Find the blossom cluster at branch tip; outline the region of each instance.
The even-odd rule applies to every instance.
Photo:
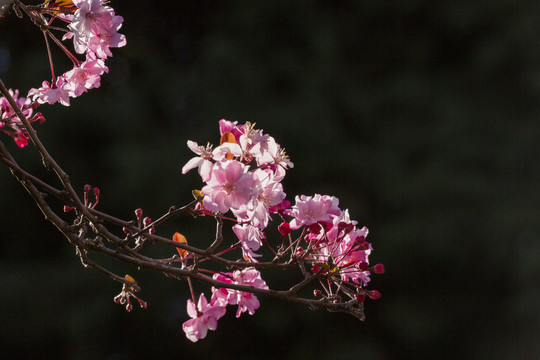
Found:
[[[239,241],[228,249],[240,248],[245,262],[257,263],[256,258],[263,255],[257,253],[263,244],[268,245],[264,229],[270,224],[272,214],[276,214],[283,220],[277,227],[284,240],[288,237],[290,246],[284,252],[290,251],[291,259],[310,265],[313,276],[319,279],[322,289],[316,289],[313,296],[339,302],[344,295],[357,304],[364,302],[366,297],[377,300],[382,295],[376,290],[366,290],[371,273],[381,274],[385,271],[382,263],[371,267],[368,260],[373,247],[365,240],[368,234],[367,227],[358,227],[358,222],[350,219],[348,210],[341,210],[338,197],[317,194],[310,196],[302,195],[296,196],[294,206],[287,200],[281,182],[287,171],[294,166],[284,151],[274,138],[257,129],[250,122],[240,126],[235,122],[221,120],[219,124],[221,139],[219,146],[215,147],[209,143],[203,147],[191,140],[186,144],[197,156],[190,159],[181,170],[184,175],[195,167],[205,184],[195,197],[202,200],[195,206],[198,211],[234,221],[232,229]],[[189,340],[196,341],[205,337],[208,329],[215,330],[218,320],[225,311],[218,310],[221,306],[238,305],[237,317],[246,311],[252,315],[259,306],[258,298],[251,293],[238,291],[225,286],[220,288],[213,287],[210,305],[202,294],[196,312],[193,301],[188,300],[188,312],[192,318],[183,327]],[[228,284],[240,284],[262,289],[269,289],[254,266],[230,273],[216,273],[212,279]],[[291,234],[295,231],[302,232],[295,240]],[[224,213],[232,212],[234,218],[225,218]]]
[[[106,1],[98,0],[72,0],[73,6],[65,8],[57,7],[55,3],[49,4],[56,16],[68,23],[67,32],[62,39],[73,39],[74,49],[79,54],[85,54],[85,61],[77,60],[73,54],[67,53],[68,57],[73,60],[74,67],[57,78],[53,78],[52,82],[44,81],[40,88],[32,88],[27,95],[40,104],[46,103],[51,104],[58,102],[66,106],[70,106],[70,98],[78,97],[90,89],[100,87],[100,76],[109,71],[104,61],[113,55],[109,48],[126,46],[126,37],[118,32],[123,22],[123,17],[115,15],[113,7],[105,5]]]
[[[21,148],[25,147],[28,143],[29,139],[28,133],[21,121],[16,114],[14,109],[10,104],[7,98],[2,96],[0,99],[0,130],[13,138],[17,145]],[[39,112],[33,115],[33,109],[34,107],[31,100],[27,97],[19,97],[19,90],[8,89],[9,94],[13,99],[18,107],[21,109],[22,113],[30,123],[35,123],[33,122],[41,123],[45,121],[43,115]]]
[[[65,106],[70,106],[70,98],[78,97],[89,90],[101,86],[101,76],[109,71],[104,61],[112,55],[111,48],[126,46],[126,37],[118,32],[122,25],[123,18],[116,15],[114,9],[107,5],[108,1],[98,0],[70,0],[52,1],[48,0],[39,6],[27,9],[35,18],[41,20],[40,28],[44,31],[45,36],[54,40],[73,63],[73,68],[65,72],[60,76],[56,76],[51,61],[52,81],[43,81],[40,87],[30,89],[26,97],[18,97],[18,90],[9,92],[30,122],[43,122],[45,118],[41,114],[31,117],[32,108],[46,103],[51,104],[59,103]],[[12,137],[18,146],[22,148],[28,144],[29,137],[26,129],[22,126],[4,97],[0,97],[1,130]],[[67,23],[67,28],[62,40],[72,39],[76,54],[85,54],[83,62],[74,55],[52,34],[51,29],[56,29],[50,25],[56,19],[60,19],[63,23]]]
[[[247,311],[252,316],[260,305],[256,296],[252,293],[226,288],[217,288],[213,287],[211,300],[209,304],[203,292],[199,298],[197,306],[191,299],[187,301],[187,312],[191,319],[184,322],[182,328],[189,340],[195,342],[206,337],[208,330],[216,330],[217,326],[217,322],[226,312],[226,306],[231,305],[238,305],[236,316],[237,318],[243,313]],[[228,284],[233,284],[250,286],[261,289],[268,289],[266,283],[261,279],[259,271],[251,267],[241,270],[237,270],[231,273],[216,273],[212,279]]]

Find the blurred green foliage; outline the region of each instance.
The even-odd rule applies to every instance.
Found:
[[[381,300],[366,302],[367,321],[363,323],[342,314],[317,312],[263,298],[261,308],[254,316],[237,319],[229,313],[205,340],[192,345],[181,332],[187,294],[186,284],[103,259],[113,270],[132,274],[143,287],[141,294],[150,308],[129,313],[111,301],[121,287],[96,272],[82,269],[71,246],[46,221],[7,169],[0,171],[0,277],[3,289],[0,295],[0,343],[4,352],[17,359],[153,359],[157,358],[280,359],[338,358],[345,359],[533,359],[540,353],[540,256],[540,122],[540,4],[536,1],[288,1],[166,1],[141,3],[114,1],[110,4],[125,20],[122,31],[129,45],[114,52],[101,88],[72,101],[71,108],[42,106],[48,122],[37,127],[41,138],[80,190],[87,183],[101,187],[101,210],[129,220],[138,206],[155,219],[173,205],[184,205],[201,182],[196,174],[180,175],[181,166],[191,157],[186,140],[218,142],[218,119],[255,122],[287,149],[295,166],[283,184],[289,196],[318,193],[336,195],[356,220],[368,227],[375,250],[371,261],[385,263],[387,274],[372,277],[372,286],[383,293]],[[26,91],[50,76],[40,31],[11,14],[0,20],[0,76],[8,86]],[[211,239],[214,225],[210,219],[180,218],[160,228],[165,237],[181,230],[194,245]],[[20,162],[37,174],[49,177],[30,148],[19,150],[4,136]],[[266,281],[278,287],[283,274],[270,274]],[[54,60],[58,67],[67,64],[56,51]]]

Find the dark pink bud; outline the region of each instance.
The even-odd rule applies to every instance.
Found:
[[[44,123],[45,121],[45,119],[41,112],[37,112],[33,117],[29,119],[29,122],[34,123]]]
[[[145,227],[152,223],[152,221],[150,217],[145,217],[143,220],[143,224]]]
[[[376,300],[380,298],[381,297],[381,293],[380,292],[376,290],[371,290],[373,291],[366,291],[366,293],[371,299]]]
[[[385,269],[383,264],[376,264],[372,269],[373,272],[377,274],[383,274],[385,273]]]
[[[361,271],[365,271],[368,270],[368,264],[365,262],[360,262],[359,264],[359,268]]]
[[[135,215],[139,221],[139,226],[141,225],[142,209],[138,209],[136,210],[135,211]]]
[[[283,237],[286,237],[291,231],[290,224],[286,222],[284,222],[278,226],[278,229],[280,233],[281,233]]]
[[[310,233],[315,234],[319,234],[321,231],[321,227],[318,222],[313,224],[309,225],[308,230]]]
[[[355,299],[359,302],[364,302],[365,300],[365,295],[362,293],[359,293],[355,294]]]
[[[71,211],[75,209],[74,207],[69,206],[65,205],[63,209],[64,212],[66,213]]]
[[[313,293],[315,297],[322,297],[323,295],[321,291],[322,290],[316,289],[315,289]]]
[[[365,236],[358,236],[355,240],[356,243],[362,245],[365,241]]]
[[[87,192],[89,192],[91,188],[91,185],[87,184],[84,186],[84,191]]]
[[[321,224],[324,230],[327,232],[331,230],[333,226],[333,223],[329,222],[319,222],[319,224]]]
[[[317,273],[320,269],[321,268],[317,265],[314,265],[311,270],[313,273]]]
[[[123,227],[122,229],[123,231],[126,235],[130,235],[132,233],[127,227]]]

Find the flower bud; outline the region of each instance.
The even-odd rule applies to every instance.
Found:
[[[278,229],[280,233],[281,233],[283,237],[286,237],[291,231],[290,224],[286,222],[284,222],[278,226]]]
[[[361,302],[361,303],[365,301],[365,295],[362,293],[358,293],[354,295],[356,296],[355,297],[356,301]]]
[[[376,290],[371,290],[373,291],[366,291],[367,297],[368,295],[371,299],[375,300],[379,299],[381,297],[381,293],[380,292]]]
[[[381,274],[385,273],[385,269],[383,264],[376,264],[372,269],[373,272],[377,274]]]
[[[323,295],[321,290],[317,289],[315,289],[313,293],[315,297],[322,297]]]

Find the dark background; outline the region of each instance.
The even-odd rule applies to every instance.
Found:
[[[101,187],[101,210],[131,220],[134,208],[143,207],[145,215],[156,218],[173,205],[182,205],[191,199],[191,190],[200,186],[200,179],[194,172],[182,177],[180,169],[191,156],[186,140],[218,142],[218,119],[255,122],[287,149],[295,165],[283,183],[290,200],[297,194],[331,194],[340,198],[340,205],[370,230],[373,263],[384,263],[388,273],[373,277],[371,286],[383,294],[379,301],[367,301],[365,323],[344,314],[309,310],[301,306],[263,298],[257,314],[234,319],[234,310],[219,321],[218,330],[194,345],[181,332],[188,292],[186,284],[154,273],[102,260],[120,274],[131,273],[144,288],[139,295],[150,303],[148,309],[128,312],[111,300],[121,287],[96,271],[83,269],[72,248],[44,217],[6,168],[0,170],[0,348],[14,359],[198,359],[537,359],[540,353],[540,124],[540,5],[536,0],[448,1],[407,0],[393,1],[112,1],[111,6],[123,17],[127,46],[116,50],[107,63],[111,72],[102,78],[102,87],[72,101],[72,107],[42,106],[47,122],[37,127],[43,141],[80,190],[86,183]],[[10,14],[0,20],[0,75],[7,86],[25,91],[51,76],[42,37],[38,29]],[[194,246],[211,240],[214,224],[210,219],[179,218],[164,225],[158,232],[167,237],[180,230]],[[22,164],[37,174],[48,177],[31,146],[19,151],[6,135],[2,138]],[[70,67],[56,48],[54,58],[58,74]],[[266,279],[273,287],[282,284],[284,274],[269,274]]]

